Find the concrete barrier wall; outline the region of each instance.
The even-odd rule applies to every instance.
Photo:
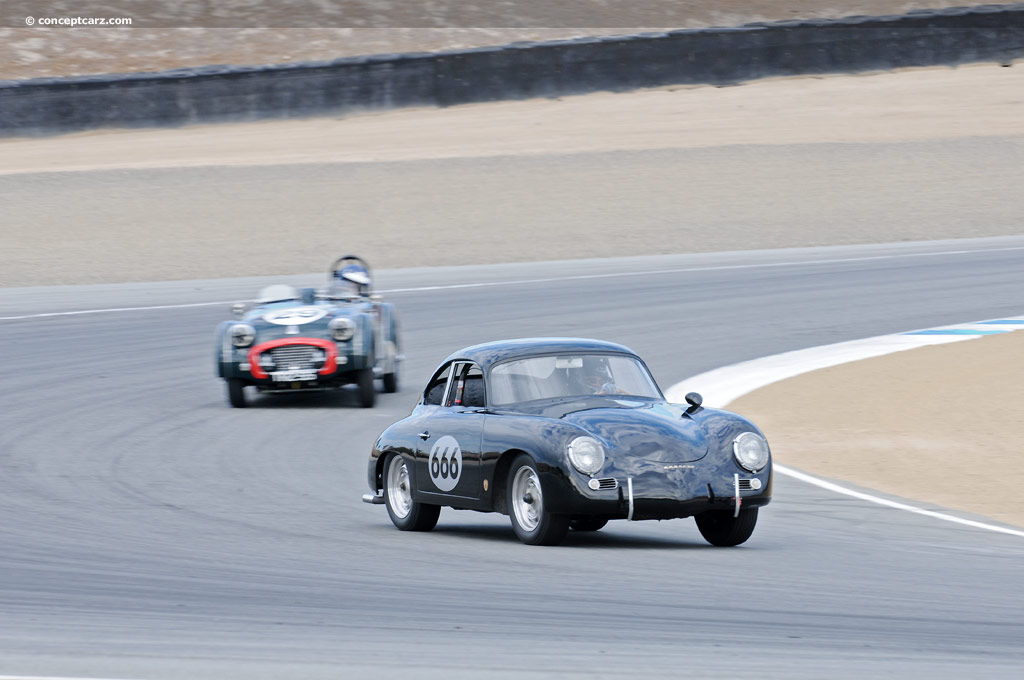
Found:
[[[49,134],[105,127],[171,126],[198,123],[301,117],[411,106],[448,106],[474,102],[556,96],[677,84],[725,84],[772,76],[845,72],[989,61],[1006,62],[1024,56],[1024,4],[923,11],[892,17],[852,17],[839,20],[753,24],[740,27],[675,31],[666,33],[580,39],[435,53],[379,55],[324,62],[254,67],[207,67],[143,74],[0,81],[0,136]]]

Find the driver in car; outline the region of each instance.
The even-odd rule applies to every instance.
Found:
[[[597,395],[620,394],[626,393],[617,386],[606,359],[602,357],[591,356],[583,358],[582,377],[582,384],[589,393]]]

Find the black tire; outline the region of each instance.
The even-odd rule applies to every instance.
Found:
[[[440,506],[423,504],[412,499],[411,492],[411,476],[405,459],[398,454],[388,454],[384,467],[383,485],[385,504],[389,515],[394,525],[401,531],[429,531],[434,528],[439,518]]]
[[[382,375],[382,381],[383,391],[386,393],[396,393],[398,390],[398,380],[397,367],[395,372]]]
[[[370,408],[375,405],[376,391],[374,380],[373,369],[369,367],[360,371],[357,380],[359,396],[359,405],[364,408]]]
[[[578,517],[569,520],[569,529],[578,532],[590,532],[597,531],[604,527],[609,522],[608,518],[602,517]]]
[[[235,408],[244,408],[248,406],[244,390],[245,385],[244,381],[237,379],[227,379],[227,390],[228,400],[231,406]]]
[[[530,545],[558,545],[564,538],[569,528],[569,519],[567,515],[555,514],[547,511],[545,505],[539,482],[539,475],[532,459],[527,454],[520,454],[513,461],[509,470],[506,487],[507,509],[514,532],[523,543]]]
[[[730,510],[724,510],[708,511],[695,516],[695,520],[698,528],[703,537],[712,545],[723,547],[729,547],[741,544],[750,538],[756,525],[758,513],[758,507],[741,510],[738,517],[734,517],[734,512]]]

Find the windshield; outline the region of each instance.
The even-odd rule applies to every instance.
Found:
[[[542,399],[599,395],[622,395],[661,399],[660,392],[646,368],[635,358],[619,355],[588,355],[543,356],[511,361],[494,366],[491,370],[490,391],[492,405],[504,405]]]

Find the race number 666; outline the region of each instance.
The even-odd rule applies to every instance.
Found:
[[[434,485],[441,491],[450,491],[456,487],[461,476],[462,468],[462,456],[460,446],[453,436],[443,436],[431,448],[428,464],[430,477]]]

